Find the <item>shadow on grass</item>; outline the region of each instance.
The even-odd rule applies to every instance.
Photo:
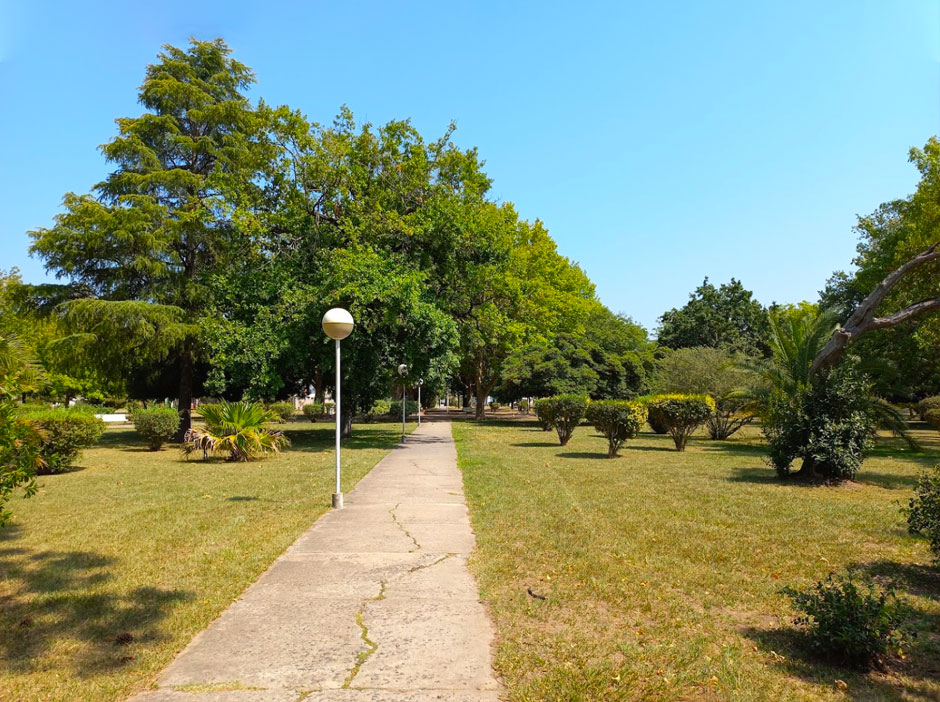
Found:
[[[558,441],[552,442],[545,441],[547,442],[526,442],[514,443],[510,446],[529,448],[550,447],[559,447]]]
[[[867,470],[863,464],[857,475],[856,481],[862,484],[866,484],[891,490],[898,489],[904,489],[909,490],[913,488],[917,481],[917,475],[903,475],[888,473],[880,473]]]
[[[557,454],[558,457],[576,459],[602,459],[607,460],[608,457],[606,453],[596,452],[565,452]]]
[[[0,599],[0,672],[27,673],[49,666],[44,654],[58,648],[69,647],[76,649],[68,658],[68,664],[78,676],[88,677],[120,667],[133,660],[140,646],[165,638],[158,625],[174,604],[191,598],[193,593],[183,590],[141,586],[124,593],[109,592],[106,586],[117,563],[113,558],[88,551],[55,551],[31,549],[11,543],[19,536],[19,529],[8,527],[0,531],[0,579],[3,583],[3,594]]]

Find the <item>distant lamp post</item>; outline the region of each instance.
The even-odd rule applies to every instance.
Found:
[[[421,387],[423,384],[423,379],[418,379],[417,384],[418,413],[418,418],[417,423],[420,428],[421,422],[421,408],[422,410],[421,401]]]
[[[338,509],[343,508],[343,496],[341,488],[341,366],[340,341],[350,335],[353,330],[354,324],[353,318],[347,310],[340,308],[332,308],[323,315],[321,326],[327,336],[335,341],[336,363],[335,404],[335,441],[336,445],[335,456],[335,492],[332,496],[332,507]]]
[[[404,379],[408,372],[408,365],[403,363],[398,366],[397,370],[399,375],[402,379],[402,429],[401,440],[403,444],[406,439],[406,387]]]

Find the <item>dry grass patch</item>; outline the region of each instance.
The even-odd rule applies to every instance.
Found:
[[[626,444],[619,459],[606,459],[606,440],[582,425],[566,447],[559,447],[554,436],[527,422],[455,423],[454,429],[479,550],[472,563],[500,634],[496,664],[508,683],[511,700],[937,700],[940,694],[940,573],[931,566],[925,542],[908,537],[899,507],[908,500],[918,469],[940,461],[937,433],[918,432],[925,450],[913,454],[889,438],[881,441],[854,484],[837,488],[809,487],[779,481],[763,462],[764,452],[755,428],[722,443],[693,438],[685,454],[674,451],[670,437],[645,434]],[[802,657],[789,600],[779,592],[784,584],[803,586],[849,564],[896,584],[916,609],[919,635],[906,659],[895,663],[888,672],[861,675],[813,663]]]
[[[298,422],[285,429],[293,445],[279,457],[251,463],[183,460],[177,446],[151,453],[132,430],[110,429],[99,447],[83,452],[80,470],[42,478],[36,498],[13,501],[14,524],[0,531],[0,700],[94,702],[120,699],[145,686],[161,668],[253,581],[305,529],[328,509],[334,481],[333,426]],[[355,437],[343,445],[343,489],[348,492],[399,440],[400,423],[355,426]]]

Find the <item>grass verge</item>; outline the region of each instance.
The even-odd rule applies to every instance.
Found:
[[[77,471],[41,478],[39,494],[30,500],[13,500],[14,523],[0,531],[0,700],[94,702],[121,699],[146,685],[198,631],[202,630],[276,558],[292,541],[329,508],[334,478],[333,425],[298,422],[282,426],[293,443],[279,458],[236,464],[219,461],[183,460],[175,447],[152,453],[132,430],[110,428],[98,447],[84,451]],[[348,491],[399,441],[401,424],[356,425],[353,438],[343,444],[343,491]]]
[[[454,432],[479,550],[471,563],[499,631],[496,663],[514,702],[542,700],[940,700],[940,571],[932,567],[925,543],[908,536],[899,508],[907,502],[918,470],[940,461],[937,433],[917,432],[925,449],[914,454],[893,440],[884,440],[863,466],[858,482],[838,487],[808,487],[779,481],[764,462],[764,451],[754,428],[725,443],[693,438],[685,454],[674,451],[670,437],[645,434],[625,445],[620,458],[606,459],[606,440],[582,425],[566,447],[559,447],[554,433],[540,432],[533,422],[454,423]],[[893,662],[888,670],[864,675],[817,664],[803,656],[788,599],[779,592],[784,584],[803,586],[847,565],[893,583],[913,606],[918,636],[905,659]]]

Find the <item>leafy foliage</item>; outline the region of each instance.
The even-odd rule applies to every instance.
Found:
[[[938,410],[940,410],[940,395],[927,397],[916,404],[916,409],[921,419],[926,421],[928,412]]]
[[[550,427],[556,430],[561,446],[566,446],[574,431],[585,415],[588,403],[587,397],[571,394],[564,394],[540,401],[537,405],[540,420],[544,420]]]
[[[400,418],[402,415],[402,401],[390,401],[387,413],[390,416],[394,418]],[[418,405],[417,401],[407,400],[405,404],[405,411],[407,416],[416,415],[418,412]]]
[[[931,409],[924,413],[924,421],[940,431],[940,409]]]
[[[534,402],[534,409],[538,423],[543,431],[551,431],[552,427],[550,419],[552,410],[551,399],[549,398],[542,398]]]
[[[661,324],[658,335],[660,345],[674,349],[704,346],[718,348],[726,348],[754,356],[764,356],[768,354],[767,338],[769,334],[766,311],[743,286],[741,282],[732,278],[730,282],[717,288],[706,279],[690,296],[689,302],[682,308],[675,308],[664,313],[660,319]]]
[[[167,407],[154,407],[146,409],[136,409],[131,416],[135,429],[147,442],[150,449],[154,451],[158,450],[176,434],[180,423],[180,417],[177,410]]]
[[[314,422],[323,417],[324,409],[322,403],[313,402],[302,405],[302,412],[305,418],[309,421]]]
[[[689,437],[715,412],[715,400],[709,396],[704,394],[664,394],[652,396],[644,400],[650,417],[654,417],[653,421],[666,427],[673,440],[678,451],[684,451]]]
[[[0,375],[0,526],[6,525],[12,514],[4,507],[16,491],[22,489],[26,496],[33,496],[37,489],[34,476],[45,466],[39,452],[43,434],[35,425],[18,415],[13,396],[18,389],[9,375]],[[1,358],[0,364],[7,364]]]
[[[293,403],[287,402],[275,402],[268,405],[267,409],[271,412],[282,422],[289,422],[295,417],[296,411]]]
[[[914,489],[914,496],[910,499],[907,515],[908,526],[910,533],[923,535],[929,540],[931,550],[935,559],[940,563],[940,466],[936,466],[930,471],[926,471],[921,474]]]
[[[279,454],[289,443],[283,433],[267,429],[266,424],[277,416],[265,409],[261,403],[245,401],[231,403],[223,400],[219,405],[202,405],[200,411],[206,423],[205,427],[194,427],[187,432],[182,450],[187,457],[196,452],[202,452],[204,460],[209,454],[224,455],[231,461],[248,461]]]
[[[614,458],[626,440],[636,437],[647,418],[647,408],[643,403],[626,401],[610,400],[592,401],[588,406],[586,412],[587,421],[594,425],[608,440],[608,458]]]
[[[872,582],[858,583],[849,575],[830,573],[827,578],[804,590],[785,588],[784,592],[805,615],[797,619],[797,623],[808,628],[810,649],[824,660],[866,669],[878,664],[885,654],[892,651],[900,654],[905,638],[901,627],[903,611],[892,589],[880,589]]]
[[[105,428],[104,422],[87,412],[80,410],[57,408],[58,409],[31,410],[21,415],[38,429],[41,437],[39,448],[42,464],[37,469],[38,474],[53,474],[67,471],[77,459],[81,449],[94,445],[101,437]]]

